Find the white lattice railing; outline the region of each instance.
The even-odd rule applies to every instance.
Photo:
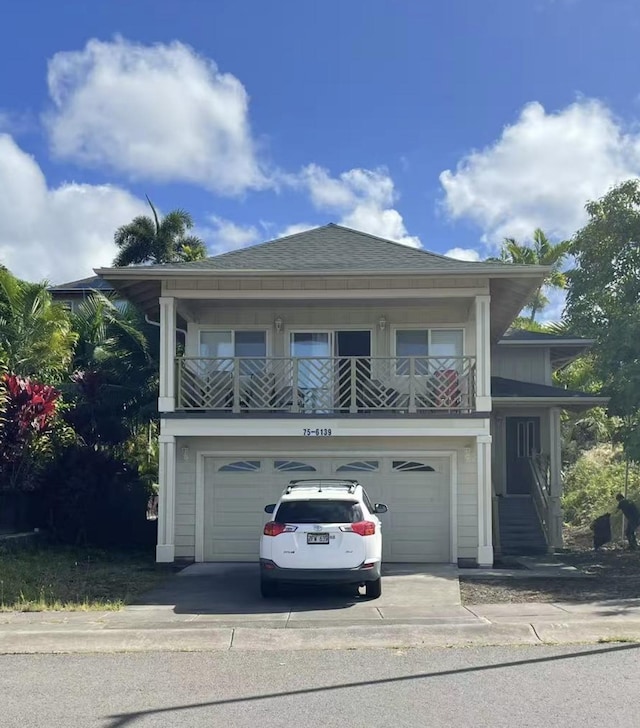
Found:
[[[234,412],[272,412],[334,414],[392,412],[412,414],[444,411],[457,413],[472,412],[475,407],[475,359],[471,357],[407,357],[385,358],[363,357],[288,358],[203,358],[181,357],[177,359],[177,409]]]

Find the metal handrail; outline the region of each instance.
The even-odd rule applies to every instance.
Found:
[[[549,474],[549,457],[540,453],[536,453],[527,458],[532,476],[533,488],[532,494],[534,506],[543,528],[543,533],[548,547],[550,543],[550,503]]]

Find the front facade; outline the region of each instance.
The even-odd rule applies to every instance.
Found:
[[[160,413],[161,423],[158,561],[250,561],[256,559],[266,503],[274,502],[292,477],[357,477],[374,501],[387,503],[390,512],[384,515],[384,559],[389,562],[471,562],[492,565],[498,527],[495,502],[503,483],[505,428],[512,411],[525,418],[537,409],[514,407],[513,391],[499,401],[492,397],[492,353],[497,362],[509,345],[497,344],[546,271],[540,268],[462,262],[405,247],[335,225],[328,226],[196,263],[99,270],[115,289],[158,320],[161,328]],[[531,447],[545,439],[553,455],[557,435],[549,429]],[[504,362],[501,383],[512,381]],[[519,474],[511,466],[510,484]]]

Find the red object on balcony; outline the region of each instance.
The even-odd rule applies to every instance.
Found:
[[[435,372],[435,377],[438,389],[437,394],[437,406],[446,409],[453,409],[460,407],[461,395],[459,383],[459,375],[457,371],[452,369],[443,369]]]

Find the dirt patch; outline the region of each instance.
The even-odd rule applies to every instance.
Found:
[[[640,551],[628,552],[622,543],[613,544],[596,551],[592,550],[591,533],[587,531],[566,533],[565,540],[567,551],[557,555],[555,560],[577,568],[585,578],[528,578],[524,576],[514,577],[470,578],[460,577],[462,603],[468,605],[486,603],[574,601],[578,602],[640,598]]]

